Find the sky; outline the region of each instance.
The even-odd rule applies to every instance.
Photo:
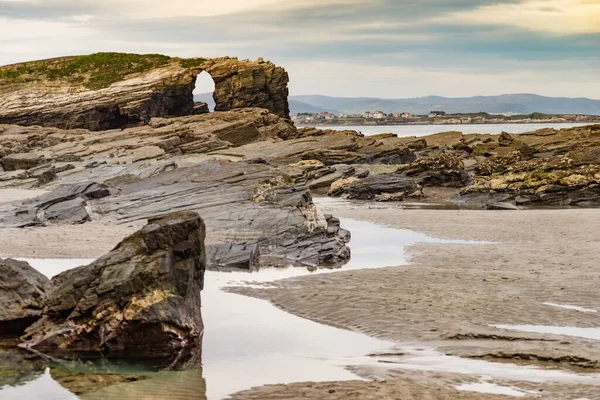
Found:
[[[551,96],[600,98],[600,0],[216,0],[0,0],[0,64],[59,56],[108,51],[167,54],[172,56],[193,57],[235,56],[252,59],[263,57],[286,68],[290,76],[290,94],[319,94],[331,96],[401,98],[435,95],[454,97],[511,93],[534,93]],[[203,89],[207,83],[199,83],[198,92]]]

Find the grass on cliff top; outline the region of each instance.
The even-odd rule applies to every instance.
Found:
[[[178,61],[183,68],[200,67],[206,60],[202,58],[182,59],[175,59],[168,56],[157,54],[112,53],[97,53],[89,55],[39,61],[20,64],[0,68],[0,81],[27,82],[36,81],[44,79],[66,81],[70,83],[79,84],[91,90],[96,90],[107,87],[122,80],[129,74],[140,73],[165,65],[174,60]]]

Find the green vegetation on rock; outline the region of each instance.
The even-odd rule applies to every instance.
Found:
[[[200,67],[203,63],[207,61],[206,59],[202,58],[188,58],[186,59],[182,59],[179,61],[181,66],[184,68],[189,68]]]
[[[96,90],[107,87],[124,79],[127,75],[144,72],[165,65],[174,60],[168,56],[157,54],[138,54],[107,52],[73,57],[68,57],[17,64],[0,68],[0,81],[15,81],[19,83],[43,80],[60,80],[80,85],[92,90]],[[181,67],[186,68],[198,67],[207,60],[200,58],[192,58],[190,59],[177,59]]]

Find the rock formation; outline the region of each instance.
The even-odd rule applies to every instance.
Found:
[[[289,119],[290,115],[288,100],[288,90],[287,86],[289,79],[287,72],[282,68],[262,59],[253,62],[248,60],[240,60],[229,58],[208,59],[201,67],[212,76],[215,84],[215,91],[213,95],[215,102],[215,111],[226,111],[234,109],[254,107],[267,109],[281,117]]]
[[[115,53],[99,53],[86,56],[68,57],[17,64],[0,67],[0,124],[36,125],[69,129],[82,128],[93,130],[115,129],[149,122],[152,117],[169,117],[190,115],[209,111],[206,107],[194,103],[193,92],[197,75],[205,70],[212,75],[216,86],[215,94],[216,110],[221,111],[250,107],[264,107],[284,118],[289,118],[288,93],[288,76],[284,69],[259,59],[255,62],[233,58],[203,59],[180,59],[159,55],[142,55]]]
[[[348,233],[318,213],[307,187],[290,178],[287,171],[254,159],[239,163],[233,162],[239,157],[224,155],[210,155],[217,150],[231,150],[251,143],[270,143],[274,148],[286,138],[294,138],[299,134],[291,123],[263,109],[239,110],[168,119],[153,119],[148,126],[97,133],[84,130],[62,130],[54,128],[0,126],[0,161],[15,154],[36,154],[45,160],[44,167],[54,170],[54,179],[41,183],[39,177],[32,176],[32,169],[0,172],[0,186],[42,187],[52,192],[25,202],[0,208],[0,227],[18,227],[81,223],[93,220],[104,220],[122,223],[150,218],[175,210],[189,210],[201,213],[209,229],[208,259],[210,268],[232,268],[255,269],[259,264],[340,266],[348,259]]]
[[[205,228],[202,220],[196,213],[184,212],[149,220],[147,225],[140,231],[124,239],[114,250],[90,265],[65,272],[52,279],[56,289],[47,299],[42,318],[28,328],[24,337],[25,346],[49,354],[62,354],[76,352],[98,352],[107,357],[129,357],[158,359],[167,364],[177,364],[191,357],[197,358],[203,331],[200,294],[203,287],[206,255],[204,245]]]
[[[54,288],[50,280],[33,268],[28,263],[9,259],[0,259],[0,336],[18,336],[23,333],[26,328],[41,316],[45,300]]]

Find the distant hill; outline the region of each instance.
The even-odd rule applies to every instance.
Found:
[[[307,113],[314,113],[327,112],[335,114],[340,114],[341,112],[337,110],[326,108],[324,108],[299,101],[289,98],[290,114]]]
[[[470,113],[485,112],[493,114],[526,114],[537,112],[552,114],[575,114],[600,115],[600,101],[586,98],[569,98],[547,97],[530,94],[507,94],[498,96],[480,96],[460,98],[450,98],[435,96],[403,99],[359,98],[350,98],[332,97],[317,95],[290,96],[290,105],[301,103],[301,107],[291,107],[292,114],[299,112],[315,112],[337,110],[342,113],[355,114],[361,114],[367,111],[381,110],[386,113],[397,112],[408,112],[421,115],[426,114],[433,110],[438,110],[450,113]]]

